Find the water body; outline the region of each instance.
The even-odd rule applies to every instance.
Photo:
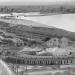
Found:
[[[53,26],[59,28],[65,29],[70,31],[75,32],[75,14],[59,14],[61,15],[57,15],[45,16],[41,16],[27,17],[23,18],[25,19],[35,21],[39,23],[45,24],[49,26]]]

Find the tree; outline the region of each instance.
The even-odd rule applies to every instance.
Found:
[[[51,38],[50,40],[46,42],[47,46],[50,47],[58,47],[59,45],[59,39],[57,38]]]
[[[64,48],[68,46],[69,39],[65,37],[61,38],[61,45],[60,43],[61,47],[63,47]]]

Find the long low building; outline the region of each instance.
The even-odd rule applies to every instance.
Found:
[[[75,64],[75,57],[70,57],[72,56],[68,57],[51,57],[47,56],[49,57],[45,56],[46,57],[41,56],[37,57],[39,56],[35,56],[31,57],[33,56],[29,57],[31,56],[27,57],[29,56],[23,57],[17,57],[13,56],[15,57],[11,56],[6,56],[3,60],[8,63],[16,64],[27,65],[70,65]]]

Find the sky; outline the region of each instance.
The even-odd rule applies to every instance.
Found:
[[[25,2],[30,2],[28,1],[32,2],[31,1],[35,2],[33,1],[41,2],[39,1],[48,2],[46,1],[51,2],[62,1],[75,1],[73,0],[0,0],[0,2],[6,2],[10,1],[19,2],[17,1],[22,2],[22,1]]]
[[[8,5],[15,4],[20,3],[18,4],[30,3],[32,2],[33,4],[35,1],[36,4],[40,3],[44,3],[45,5],[45,3],[54,2],[68,2],[75,1],[75,0],[0,0],[0,5],[5,4],[10,4]]]

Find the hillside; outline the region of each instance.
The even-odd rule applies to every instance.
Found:
[[[74,32],[66,31],[67,30],[59,29],[59,28],[51,27],[51,28],[48,28],[48,27],[41,27],[39,26],[39,27],[32,26],[32,27],[31,26],[27,26],[27,25],[21,25],[21,24],[11,24],[11,23],[2,22],[2,21],[0,21],[0,48],[1,48],[1,50],[4,50],[3,54],[6,54],[9,51],[9,53],[8,54],[10,53],[13,54],[15,52],[16,53],[16,52],[19,52],[19,51],[22,52],[22,51],[28,51],[28,50],[32,52],[30,52],[30,55],[31,53],[33,54],[34,51],[39,51],[40,50],[40,51],[43,51],[44,49],[48,51],[52,51],[52,49],[58,50],[61,56],[62,53],[60,53],[60,50],[63,50],[62,52],[65,54],[63,51],[65,51],[64,48],[68,50],[72,49],[72,53],[74,51],[74,48],[75,48],[75,33]],[[45,55],[47,55],[45,51]],[[56,47],[58,47],[57,49]],[[58,52],[57,55],[58,55]],[[49,49],[48,49],[49,48]],[[42,53],[42,52],[41,52]],[[47,52],[48,53],[48,52]],[[66,52],[67,53],[67,52]],[[38,53],[37,53],[38,54]],[[55,54],[55,53],[54,54]]]
[[[1,29],[7,32],[12,33],[13,33],[18,36],[32,38],[33,39],[40,38],[44,38],[48,37],[46,38],[51,37],[67,37],[73,39],[75,39],[75,33],[73,32],[68,31],[54,27],[49,28],[47,27],[39,27],[41,26],[36,27],[32,25],[32,27],[30,26],[18,24],[13,24],[12,26],[12,24],[0,21],[0,29]]]

